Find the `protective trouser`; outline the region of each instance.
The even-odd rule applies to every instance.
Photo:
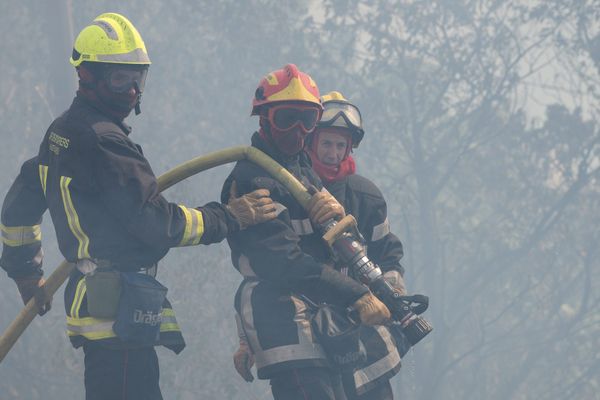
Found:
[[[85,378],[86,400],[163,400],[159,386],[159,368],[157,356],[154,347],[148,347],[133,349],[110,349],[99,343],[87,342],[83,345],[85,356]]]
[[[346,400],[341,381],[340,376],[327,368],[299,368],[279,372],[273,376],[270,381],[273,396],[275,400]]]

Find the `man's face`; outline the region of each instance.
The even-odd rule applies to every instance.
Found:
[[[289,156],[294,155],[301,151],[304,146],[304,140],[306,136],[314,130],[321,113],[320,107],[312,104],[296,103],[283,103],[272,106],[266,109],[266,115],[262,116],[268,121],[272,138],[277,148],[283,153]]]
[[[318,136],[318,141],[316,149],[318,159],[323,163],[329,165],[338,166],[347,154],[348,145],[349,145],[347,136],[344,134],[326,129],[320,129]]]

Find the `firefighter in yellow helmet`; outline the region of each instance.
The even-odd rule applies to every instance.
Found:
[[[398,237],[391,232],[387,214],[387,204],[379,188],[370,180],[356,173],[356,166],[350,151],[358,147],[364,136],[362,118],[359,108],[346,99],[339,91],[333,91],[321,97],[324,109],[323,114],[315,130],[310,136],[306,147],[315,171],[321,179],[326,189],[339,201],[344,205],[345,210],[356,218],[359,230],[364,237],[368,258],[380,267],[386,280],[402,294],[406,294],[403,277],[404,269],[400,263],[403,253],[403,247]],[[381,325],[372,327],[363,325],[359,329],[359,335],[364,351],[364,356],[341,366],[345,392],[348,399],[365,400],[393,400],[393,393],[389,380],[400,370],[401,358],[409,348],[408,341],[401,331]]]
[[[0,264],[15,281],[25,302],[36,295],[41,315],[49,309],[50,300],[39,287],[43,282],[40,222],[46,208],[50,212],[61,252],[67,260],[77,265],[65,289],[68,335],[74,347],[83,347],[85,355],[85,378],[86,400],[101,400],[122,398],[152,400],[162,399],[155,345],[164,345],[178,354],[185,346],[173,309],[165,296],[167,290],[155,278],[158,261],[173,247],[221,242],[227,235],[275,217],[275,208],[266,189],[250,192],[245,196],[229,199],[228,205],[212,202],[200,207],[189,207],[168,202],[158,191],[157,181],[140,147],[129,138],[131,129],[123,120],[134,109],[138,112],[150,60],[143,40],[131,22],[120,14],[108,13],[99,16],[77,36],[71,60],[79,76],[79,90],[70,108],[50,124],[37,156],[25,162],[4,201],[1,214],[3,250]]]
[[[267,222],[233,234],[228,238],[234,266],[244,277],[235,298],[241,347],[234,357],[235,368],[248,380],[252,379],[248,369],[254,359],[256,363],[258,379],[270,379],[273,398],[278,399],[342,399],[343,391],[338,371],[332,368],[320,342],[310,323],[311,313],[308,306],[310,302],[327,302],[343,307],[355,306],[363,323],[370,325],[378,324],[390,317],[389,310],[364,286],[329,266],[329,252],[321,237],[317,226],[331,218],[344,216],[344,209],[327,191],[321,191],[322,184],[312,169],[307,155],[303,150],[305,139],[315,128],[323,111],[317,86],[311,77],[291,63],[267,75],[260,81],[254,96],[252,114],[259,117],[259,130],[251,137],[252,145],[267,153],[303,183],[316,189],[307,213],[285,187],[275,181],[261,168],[246,161],[239,161],[225,182],[222,192],[222,201],[226,201],[234,181],[242,194],[258,189],[268,189],[277,207],[277,218]]]

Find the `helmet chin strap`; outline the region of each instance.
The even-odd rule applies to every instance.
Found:
[[[135,115],[139,115],[141,112],[141,103],[142,91],[141,91],[137,82],[138,81],[134,81],[133,86],[134,84],[134,88],[138,94],[136,103],[134,107],[135,111]]]
[[[113,113],[121,118],[124,118],[131,112],[132,108],[119,106],[111,97],[111,95],[117,95],[111,91],[106,84],[102,84],[103,78],[97,78],[103,74],[99,71],[91,70],[91,69],[83,65],[77,68],[79,79],[79,86],[83,89],[93,92],[98,101],[102,104],[105,109],[111,110],[111,114]],[[135,105],[133,107],[137,116],[141,113],[141,105],[140,107],[142,93],[137,82],[134,82],[134,88],[137,94]]]

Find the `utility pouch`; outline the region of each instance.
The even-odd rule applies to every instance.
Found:
[[[348,317],[345,309],[337,306],[326,304],[328,305],[319,305],[317,310],[312,320],[313,328],[319,341],[333,365],[343,370],[352,370],[358,367],[366,361],[366,351],[360,339],[359,330],[359,325],[352,322]]]
[[[109,268],[96,268],[93,272],[85,275],[86,292],[87,300],[87,308],[91,317],[102,319],[113,319],[116,317],[121,291],[121,277],[120,272]]]
[[[150,275],[133,272],[121,272],[122,290],[116,320],[113,326],[114,333],[123,341],[135,346],[152,346],[156,344],[159,338],[163,304],[168,289]]]

